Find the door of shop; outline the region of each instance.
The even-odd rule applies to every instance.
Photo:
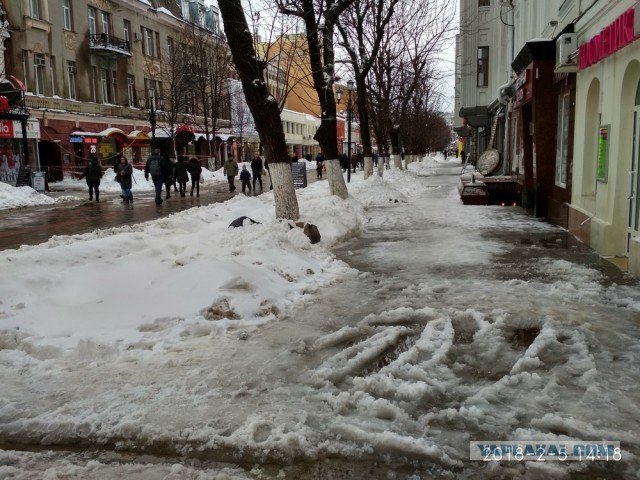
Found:
[[[629,213],[626,244],[626,253],[628,256],[631,238],[640,235],[640,177],[639,173],[640,157],[640,81],[636,90],[633,127],[633,151],[630,177],[629,198]]]

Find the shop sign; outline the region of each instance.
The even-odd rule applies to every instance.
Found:
[[[640,5],[636,5],[626,11],[610,24],[603,29],[599,34],[579,47],[579,65],[580,69],[584,69],[613,54],[634,41],[640,33],[635,24],[635,17],[640,15]]]
[[[514,106],[519,106],[534,97],[534,89],[535,83],[533,79],[533,63],[528,66],[519,74],[514,83],[516,91],[514,98]]]
[[[32,188],[38,192],[44,192],[46,189],[46,181],[45,183],[46,176],[46,172],[32,172],[31,175]]]
[[[70,143],[83,143],[83,137],[77,136],[71,136],[70,139]]]
[[[14,127],[13,122],[12,120],[2,120],[4,121],[0,121],[0,138],[13,138]]]

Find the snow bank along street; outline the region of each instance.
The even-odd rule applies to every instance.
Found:
[[[0,252],[0,478],[262,479],[343,478],[369,479],[492,478],[639,478],[640,290],[637,283],[572,239],[563,230],[530,217],[517,208],[462,206],[455,187],[460,164],[429,157],[404,171],[385,170],[384,178],[353,176],[348,201],[329,197],[326,181],[298,191],[302,220],[317,224],[323,241],[312,246],[301,230],[274,219],[273,194],[251,197],[237,196],[227,202],[194,209],[148,223],[53,239],[44,244]],[[620,461],[470,462],[469,441],[620,441],[623,455]],[[230,221],[245,214],[262,223],[229,230]]]

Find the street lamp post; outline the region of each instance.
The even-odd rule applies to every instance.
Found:
[[[347,178],[347,182],[350,183],[351,173],[351,124],[352,120],[351,97],[351,92],[353,91],[355,83],[352,79],[347,82],[348,97],[347,112],[347,124],[348,132],[347,136],[348,144],[347,152],[348,150],[347,171],[348,173]],[[344,92],[342,89],[338,88],[335,93],[339,105]]]
[[[157,110],[164,110],[164,98],[162,97],[156,100],[155,89],[151,88],[148,93],[148,98],[145,99],[144,97],[139,100],[139,105],[142,110],[147,109],[149,114],[149,122],[151,127],[152,139],[151,145],[152,155],[156,145],[156,138],[155,133],[157,122]]]
[[[351,94],[354,88],[354,81],[352,80],[347,81],[348,99],[347,112],[348,134],[348,153],[349,165],[347,178],[347,182],[350,183],[351,171],[351,133],[352,115]]]

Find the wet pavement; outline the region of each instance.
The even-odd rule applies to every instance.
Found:
[[[164,217],[189,208],[202,206],[226,201],[236,195],[243,195],[238,187],[233,194],[228,191],[228,184],[224,181],[217,180],[208,182],[201,186],[200,197],[192,196],[180,197],[176,191],[158,207],[154,202],[154,192],[134,193],[134,205],[124,205],[118,194],[101,192],[100,202],[88,201],[87,191],[55,192],[51,196],[73,195],[82,199],[78,201],[63,202],[53,205],[36,206],[4,210],[0,210],[0,250],[18,248],[22,245],[33,245],[41,243],[56,235],[70,235],[86,233],[99,229],[103,229],[140,223]]]
[[[255,412],[277,406],[283,426],[293,417],[314,433],[294,456],[278,450],[225,449],[224,441],[208,450],[197,440],[178,455],[164,443],[154,450],[144,443],[128,452],[106,444],[87,450],[62,447],[58,451],[36,452],[43,469],[68,462],[78,466],[85,478],[190,478],[362,480],[493,479],[570,479],[639,478],[640,347],[639,284],[561,229],[541,226],[517,208],[464,207],[451,197],[458,168],[424,178],[425,192],[409,203],[369,209],[370,219],[361,235],[335,248],[334,254],[353,268],[353,274],[320,289],[281,319],[253,333],[252,344],[233,346],[243,357],[257,344],[270,352],[269,358],[235,375],[234,362],[226,362],[234,393],[228,405],[220,398],[216,408],[226,408],[224,439],[242,431],[245,420]],[[567,462],[469,461],[469,440],[495,441],[521,439],[568,439],[621,441],[624,453],[621,462]],[[220,387],[219,377],[208,377],[212,365],[223,366],[208,354],[216,351],[216,335],[206,345],[207,354],[183,359],[198,386],[205,379]],[[160,386],[176,380],[175,362],[152,371]],[[315,447],[314,440],[326,447],[319,458],[306,458],[304,447]],[[174,474],[174,463],[189,465],[191,476]],[[114,375],[109,358],[96,376]],[[225,460],[238,470],[233,474],[220,474]],[[188,405],[188,397],[172,399],[180,405]],[[155,205],[150,205],[149,216],[158,215]],[[178,199],[186,208],[191,199]],[[434,446],[420,451],[414,445]],[[151,476],[153,467],[162,472]],[[86,382],[87,372],[78,372]],[[118,475],[126,467],[129,475]]]

